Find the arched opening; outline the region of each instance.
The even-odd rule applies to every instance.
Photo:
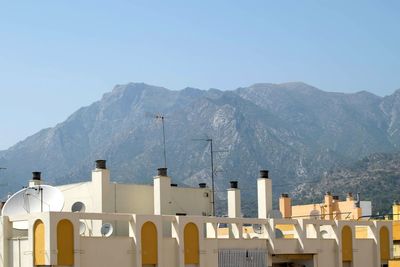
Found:
[[[380,255],[382,263],[386,263],[390,258],[390,248],[389,229],[388,231],[387,227],[381,227],[380,230]]]
[[[57,259],[58,265],[73,265],[74,263],[74,233],[73,224],[68,220],[64,219],[64,220],[59,221],[57,225],[57,251],[58,249]]]
[[[158,244],[157,229],[154,223],[150,222],[146,222],[142,227],[141,232],[141,238],[142,260],[142,265],[156,265],[158,262]]]
[[[199,232],[197,226],[193,223],[189,223],[185,226],[184,231],[184,260],[185,264],[199,264]]]
[[[34,264],[37,265],[45,265],[45,228],[44,224],[41,220],[37,220],[34,225]]]
[[[353,259],[353,249],[352,242],[353,240],[352,235],[352,231],[350,227],[348,226],[344,226],[342,229],[342,256],[343,266],[351,266],[351,263]]]

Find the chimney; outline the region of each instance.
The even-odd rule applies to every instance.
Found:
[[[279,200],[279,209],[282,214],[283,218],[291,218],[292,216],[292,201],[288,194],[281,194],[281,196]]]
[[[206,183],[199,183],[199,188],[206,188]]]
[[[158,175],[154,177],[154,184],[153,188],[154,192],[154,214],[157,215],[171,215],[171,178],[167,176],[167,168],[159,168],[158,171]]]
[[[29,182],[29,187],[31,187],[42,184],[41,176],[41,172],[35,171],[36,172],[32,172],[32,178]]]
[[[92,172],[92,183],[93,189],[94,203],[93,212],[107,212],[106,208],[105,208],[109,191],[110,183],[110,175],[109,171],[106,167],[106,160],[95,160],[95,168]]]
[[[167,168],[158,168],[158,176],[162,176],[167,177],[168,176],[167,173]]]
[[[106,160],[97,160],[95,161],[96,165],[96,169],[107,169],[106,166]]]
[[[325,195],[324,200],[325,211],[324,214],[325,214],[324,219],[328,220],[332,220],[333,218],[333,197],[331,193],[331,192],[328,191]]]
[[[261,170],[260,173],[260,178],[257,179],[257,187],[258,209],[258,217],[261,218],[265,219],[268,217],[268,213],[272,210],[272,182],[270,178],[269,180],[269,174],[268,170]]]
[[[236,181],[231,181],[230,183],[230,187],[227,191],[228,207],[228,217],[231,218],[236,218],[241,217],[241,201],[240,190],[238,187],[238,182]]]
[[[393,220],[397,221],[400,220],[400,205],[399,201],[396,200],[393,204],[392,209],[393,216]]]
[[[348,192],[347,196],[346,197],[346,201],[353,201],[354,199],[353,200],[353,196],[352,192]]]
[[[41,172],[32,172],[33,176],[32,174],[32,180],[41,180]]]

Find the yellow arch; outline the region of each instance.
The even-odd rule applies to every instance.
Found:
[[[141,231],[141,237],[142,259],[142,264],[154,264],[152,265],[158,264],[158,244],[157,229],[154,223],[153,223],[149,221],[144,224],[143,225]]]
[[[37,220],[34,224],[34,265],[45,265],[45,228],[44,224],[41,220]]]
[[[380,230],[380,252],[381,260],[389,260],[390,258],[390,247],[389,230],[388,231],[387,227],[381,227]]]
[[[199,264],[199,232],[197,226],[193,223],[189,223],[185,226],[184,231],[184,258],[185,264]]]
[[[57,251],[58,249],[57,259],[58,265],[73,265],[74,263],[74,233],[73,224],[68,220],[64,219],[64,220],[59,221],[57,225]]]
[[[342,261],[352,261],[353,259],[353,255],[352,236],[352,231],[350,227],[348,226],[344,226],[342,229]]]

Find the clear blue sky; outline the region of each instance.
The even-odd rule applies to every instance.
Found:
[[[321,0],[307,1],[205,1],[172,1],[134,1],[68,0],[0,1],[0,149],[4,149],[41,129],[62,121],[75,110],[100,98],[103,93],[111,90],[114,85],[133,81],[159,85],[172,89],[180,89],[186,87],[233,89],[259,82],[270,82],[303,81],[327,91],[355,92],[361,90],[367,90],[379,95],[387,95],[400,87],[400,1],[394,0],[376,1],[325,1]]]

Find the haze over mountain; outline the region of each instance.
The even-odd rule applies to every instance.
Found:
[[[70,183],[89,179],[94,159],[107,159],[112,181],[123,182],[151,183],[157,168],[163,166],[161,124],[146,114],[163,113],[166,117],[167,157],[169,176],[180,185],[195,185],[205,181],[210,185],[209,148],[208,143],[192,139],[213,137],[215,150],[227,150],[216,154],[216,192],[223,200],[229,180],[238,180],[243,196],[243,213],[249,214],[254,212],[256,180],[260,169],[269,169],[273,180],[275,197],[282,192],[289,192],[302,183],[320,179],[327,170],[340,167],[376,152],[395,152],[400,144],[400,90],[387,97],[380,97],[367,92],[351,94],[325,92],[303,83],[257,84],[232,91],[221,91],[216,89],[202,90],[191,88],[176,91],[140,83],[131,83],[124,85],[118,85],[98,101],[73,113],[67,120],[51,128],[44,129],[5,151],[0,151],[0,165],[8,168],[4,175],[10,187],[1,187],[2,194],[15,190],[26,184],[31,175],[31,171],[42,170],[45,181],[54,184]],[[224,208],[224,203],[219,201],[217,205],[220,210]],[[337,188],[346,192],[347,188]]]

